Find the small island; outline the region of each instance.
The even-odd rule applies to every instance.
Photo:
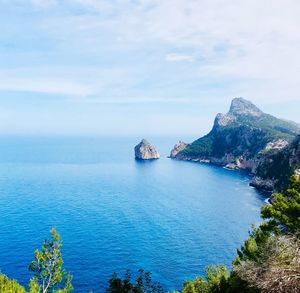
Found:
[[[142,139],[142,140],[139,144],[135,146],[134,150],[135,154],[135,159],[138,160],[148,160],[159,159],[160,157],[159,153],[156,148],[145,139]]]

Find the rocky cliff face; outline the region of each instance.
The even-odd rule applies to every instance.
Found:
[[[258,174],[258,170],[264,163],[267,157],[273,154],[280,152],[287,147],[300,132],[300,126],[295,123],[279,119],[263,112],[249,101],[242,98],[233,99],[229,110],[227,114],[220,113],[216,116],[212,130],[205,136],[193,142],[177,152],[175,151],[172,158],[210,163],[219,165],[231,169],[243,169],[248,171],[253,174]],[[265,176],[265,178],[261,177],[256,178],[256,187],[262,186],[262,188],[271,189],[270,181],[274,179]],[[266,182],[263,180],[271,180]]]
[[[291,175],[300,176],[300,136],[299,134],[292,142],[279,149],[273,148],[273,151],[265,153],[262,159],[257,167],[255,175],[251,183],[252,186],[263,189],[272,189],[270,186],[270,182],[274,183],[273,184],[273,189],[282,190],[286,188],[288,184],[288,181]],[[270,188],[265,188],[266,183]]]
[[[144,139],[137,145],[136,145],[134,149],[135,153],[135,158],[138,160],[144,160],[159,159],[160,157],[159,153],[158,152],[155,147],[151,144],[145,139]]]
[[[180,141],[176,144],[175,145],[173,149],[172,149],[170,154],[170,158],[175,158],[179,152],[183,151],[187,146],[188,144],[181,141]]]

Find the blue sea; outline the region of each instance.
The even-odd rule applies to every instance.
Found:
[[[0,141],[0,271],[26,285],[32,276],[28,269],[29,263],[33,260],[34,252],[49,235],[50,227],[56,227],[63,239],[63,255],[65,268],[72,273],[75,292],[103,292],[113,272],[119,272],[122,276],[127,268],[134,272],[141,268],[151,272],[154,280],[160,282],[167,290],[180,289],[184,281],[203,274],[206,266],[210,264],[225,264],[230,266],[237,250],[247,237],[251,225],[260,223],[259,210],[264,203],[264,196],[248,185],[250,178],[243,173],[203,164],[172,160],[167,157],[177,138],[167,138],[147,137],[160,151],[161,159],[149,162],[134,161],[133,147],[140,141],[141,137],[116,138],[108,137],[41,137],[1,136]]]

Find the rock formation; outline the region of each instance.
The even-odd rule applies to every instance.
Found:
[[[265,113],[249,101],[242,98],[233,99],[228,113],[224,114],[219,113],[215,118],[212,130],[206,135],[180,149],[181,145],[175,146],[171,153],[171,158],[201,162],[207,162],[225,167],[229,169],[243,169],[257,176],[254,180],[252,184],[258,188],[269,189],[273,186],[278,187],[277,181],[282,181],[270,172],[271,161],[276,161],[275,166],[279,165],[280,160],[276,154],[284,152],[285,156],[285,167],[288,171],[286,176],[290,176],[290,171],[296,169],[298,164],[296,158],[292,159],[293,153],[298,154],[296,147],[288,147],[300,132],[300,126],[296,123],[280,119]]]
[[[142,141],[137,145],[136,145],[134,149],[135,153],[135,158],[138,160],[144,160],[159,159],[160,157],[159,153],[158,152],[154,146],[149,143],[146,139],[142,139]]]
[[[170,156],[168,157],[173,158],[177,157],[176,156],[179,152],[184,150],[188,144],[181,141],[179,141],[174,147],[171,151]]]

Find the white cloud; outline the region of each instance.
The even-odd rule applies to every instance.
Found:
[[[93,93],[89,87],[84,85],[68,81],[56,80],[51,80],[43,78],[1,78],[0,83],[0,91],[4,91],[27,92],[31,92],[51,94],[82,96],[89,95]]]
[[[94,97],[96,95],[100,96],[104,94],[110,97],[115,95],[117,97],[126,88],[133,86],[133,80],[137,81],[136,72],[128,68],[100,68],[80,66],[74,66],[70,68],[62,66],[41,66],[39,67],[24,67],[7,70],[0,70],[0,91],[31,92],[50,94],[57,94],[61,95],[74,96],[74,98],[83,97],[87,100],[88,96]]]
[[[253,80],[265,81],[264,92],[267,98],[272,99],[280,87],[287,87],[293,84],[295,92],[294,97],[300,90],[299,76],[300,62],[298,55],[300,47],[300,2],[296,0],[268,0],[264,1],[256,0],[232,1],[214,0],[146,0],[137,1],[73,0],[68,0],[72,4],[76,3],[87,10],[85,14],[78,16],[70,15],[61,20],[51,19],[47,27],[54,36],[59,35],[62,39],[71,36],[80,38],[79,44],[85,44],[89,48],[105,48],[113,50],[146,50],[151,45],[160,48],[165,47],[184,50],[193,50],[202,61],[200,68],[194,68],[195,72],[204,72],[208,78],[210,73],[214,80],[216,77],[243,80],[243,87],[247,87],[244,82],[248,82],[248,89],[244,90],[249,93],[253,86]],[[194,56],[174,53],[166,55],[166,61],[194,61]],[[109,35],[110,39],[105,42],[101,39],[102,34]],[[242,88],[237,83],[237,89]]]
[[[195,60],[195,56],[191,55],[181,54],[173,53],[169,53],[171,54],[167,54],[165,58],[167,62],[194,62]]]
[[[252,99],[279,100],[289,99],[300,100],[300,84],[299,80],[300,64],[299,52],[300,48],[300,2],[296,0],[246,0],[242,1],[234,0],[229,1],[219,0],[142,0],[138,1],[122,0],[68,0],[64,1],[46,0],[32,0],[33,4],[46,7],[56,2],[59,13],[49,15],[41,20],[38,27],[51,39],[59,49],[70,50],[70,56],[75,49],[83,55],[89,55],[96,60],[105,60],[107,56],[101,56],[103,52],[116,56],[117,67],[126,62],[129,67],[134,67],[135,72],[127,81],[125,76],[112,72],[98,79],[92,78],[89,84],[98,95],[97,89],[109,91],[125,85],[124,79],[128,82],[126,87],[135,89],[143,78],[154,85],[148,89],[150,97],[158,82],[154,76],[163,72],[165,79],[183,86],[188,79],[196,83],[205,78],[215,84],[230,84],[233,88],[229,91],[220,86],[219,89],[227,99],[229,94],[246,95]],[[153,66],[160,60],[147,61],[150,54],[164,55],[167,62],[191,62],[190,72],[167,72],[167,64]],[[135,55],[136,52],[145,52],[145,58],[135,59],[129,54]],[[165,55],[168,52],[192,52],[196,55],[171,53]],[[70,80],[76,84],[81,83],[80,77]],[[80,8],[81,13],[72,11],[74,7]],[[197,84],[197,91],[203,84]],[[82,72],[82,79],[87,78]],[[103,85],[102,78],[106,80]],[[101,83],[101,88],[96,84]],[[196,56],[198,62],[194,62]],[[129,93],[123,91],[124,95]]]

